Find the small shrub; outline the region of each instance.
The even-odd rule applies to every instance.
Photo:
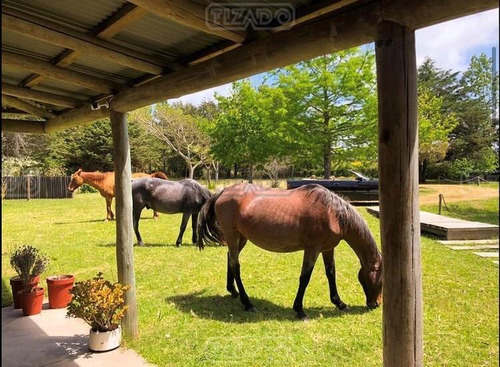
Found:
[[[13,268],[19,275],[23,282],[23,288],[25,292],[33,291],[29,286],[30,282],[37,276],[41,274],[47,267],[49,263],[49,259],[41,253],[38,248],[29,245],[25,245],[15,250],[10,259],[10,263]]]
[[[73,296],[70,304],[68,305],[67,316],[72,317],[80,318],[90,325],[93,331],[105,332],[115,330],[120,324],[121,319],[124,317],[128,307],[124,305],[124,294],[131,286],[125,286],[119,283],[112,283],[103,279],[102,273],[98,273],[95,278],[80,282],[76,282],[71,291]]]
[[[91,186],[87,184],[83,184],[80,188],[80,193],[94,193],[98,192],[98,190]]]

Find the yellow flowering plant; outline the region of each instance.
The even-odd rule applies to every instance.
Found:
[[[118,283],[112,283],[104,279],[100,271],[93,279],[77,282],[75,284],[71,291],[73,296],[67,310],[67,316],[72,317],[81,318],[90,325],[93,331],[105,332],[114,330],[118,327],[128,308],[124,303],[124,295],[126,291],[130,289],[130,286]]]

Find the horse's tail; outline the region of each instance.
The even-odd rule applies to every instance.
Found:
[[[220,197],[224,190],[223,190],[218,193],[210,197],[205,203],[201,209],[198,217],[197,230],[198,236],[197,245],[200,250],[204,248],[204,245],[213,242],[221,244],[225,241],[221,230],[217,221],[215,210],[215,204],[219,197]]]
[[[154,178],[158,178],[166,180],[168,180],[168,177],[164,172],[158,171],[156,172],[151,173],[151,177]]]

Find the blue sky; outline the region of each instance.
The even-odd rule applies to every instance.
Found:
[[[417,64],[420,65],[427,56],[433,59],[438,67],[444,69],[451,69],[455,71],[464,71],[467,67],[472,56],[484,53],[490,58],[492,53],[492,47],[496,47],[497,61],[497,72],[499,68],[499,40],[498,36],[499,30],[499,13],[496,9],[421,29],[416,32],[416,44]],[[231,88],[231,84],[224,85],[175,99],[169,101],[180,101],[198,104],[205,100],[213,100],[214,92],[224,95],[229,95]],[[257,85],[261,83],[263,74],[251,77],[252,83]]]

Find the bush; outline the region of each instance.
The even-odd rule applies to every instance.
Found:
[[[98,190],[91,186],[87,184],[83,184],[80,188],[80,193],[97,193],[98,191]]]
[[[95,278],[80,282],[76,282],[71,292],[73,296],[70,304],[68,305],[67,316],[72,317],[80,318],[90,325],[93,331],[105,332],[115,330],[120,324],[121,319],[124,317],[128,307],[124,305],[124,294],[131,286],[125,286],[117,282],[113,284],[102,277],[102,273],[98,273]]]

